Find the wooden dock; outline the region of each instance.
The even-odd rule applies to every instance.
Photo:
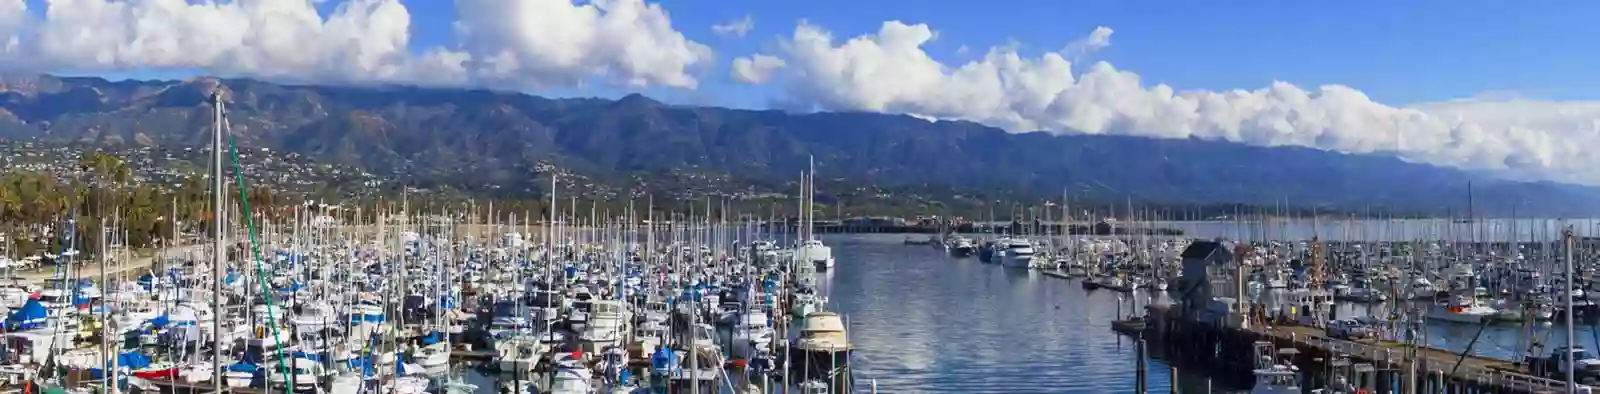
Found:
[[[1424,346],[1412,348],[1402,343],[1378,340],[1351,341],[1325,337],[1323,330],[1312,327],[1287,325],[1234,328],[1184,318],[1175,310],[1152,309],[1150,317],[1114,323],[1112,328],[1122,334],[1141,337],[1151,343],[1152,353],[1180,368],[1198,368],[1229,381],[1242,384],[1252,382],[1256,363],[1254,349],[1255,343],[1268,342],[1276,349],[1294,349],[1293,362],[1306,377],[1312,388],[1322,387],[1336,376],[1346,377],[1351,382],[1371,382],[1369,389],[1379,392],[1399,392],[1408,379],[1413,379],[1418,392],[1564,393],[1565,382],[1530,375],[1524,366],[1506,360],[1474,355],[1462,357],[1460,353]],[[1369,367],[1362,373],[1371,374],[1365,379],[1350,376],[1352,371],[1338,371],[1332,361],[1340,358]]]
[[[1400,369],[1414,359],[1429,381],[1443,381],[1448,374],[1452,379],[1472,382],[1471,386],[1490,387],[1528,393],[1555,393],[1564,392],[1565,382],[1531,375],[1522,364],[1505,360],[1477,355],[1466,355],[1432,347],[1417,346],[1413,356],[1411,347],[1404,343],[1384,340],[1343,340],[1326,337],[1322,329],[1306,326],[1280,326],[1250,330],[1271,338],[1275,344],[1291,344],[1291,347],[1325,349],[1333,354],[1343,354],[1355,359],[1378,361]]]

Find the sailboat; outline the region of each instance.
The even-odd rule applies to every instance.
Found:
[[[814,264],[819,271],[826,270],[833,268],[835,261],[831,248],[815,237],[813,224],[814,204],[814,161],[808,164],[810,170],[802,177],[801,194],[801,237],[802,241],[795,254],[798,262]]]

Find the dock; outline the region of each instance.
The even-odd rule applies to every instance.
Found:
[[[1253,352],[1258,343],[1268,343],[1281,354],[1293,355],[1292,363],[1304,374],[1311,387],[1322,387],[1338,376],[1377,392],[1402,392],[1401,387],[1411,384],[1419,392],[1475,392],[1543,394],[1564,392],[1565,382],[1531,375],[1519,363],[1483,356],[1467,355],[1436,348],[1379,340],[1352,341],[1325,337],[1323,330],[1313,327],[1293,325],[1217,324],[1184,317],[1177,309],[1149,308],[1150,316],[1114,322],[1113,330],[1148,342],[1153,354],[1180,368],[1196,368],[1228,381],[1243,383],[1252,382],[1257,357]]]

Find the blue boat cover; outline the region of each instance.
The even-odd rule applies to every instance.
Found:
[[[120,366],[125,366],[131,369],[140,369],[148,366],[152,363],[149,357],[136,351],[132,351],[128,352],[125,352],[118,355],[117,364]]]
[[[42,326],[47,321],[48,315],[48,311],[38,299],[29,299],[21,308],[14,311],[7,317],[5,324],[6,328],[13,331],[30,329]]]

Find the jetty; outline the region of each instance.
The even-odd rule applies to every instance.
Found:
[[[1170,302],[1146,305],[1144,315],[1112,324],[1115,331],[1136,338],[1150,353],[1181,369],[1198,370],[1223,381],[1246,386],[1261,373],[1264,358],[1280,366],[1291,366],[1301,375],[1304,387],[1346,387],[1383,392],[1450,392],[1551,393],[1566,392],[1566,382],[1537,376],[1525,363],[1472,354],[1436,348],[1409,341],[1333,338],[1324,327],[1331,316],[1321,316],[1318,308],[1294,308],[1300,304],[1285,305],[1291,312],[1269,311],[1260,304],[1245,303],[1243,272],[1248,267],[1232,264],[1236,256],[1228,245],[1219,241],[1194,241],[1182,253],[1184,275],[1176,280]],[[1306,293],[1308,305],[1321,304],[1320,293]],[[1420,326],[1410,326],[1404,336],[1413,339]]]
[[[1310,387],[1322,387],[1340,378],[1377,392],[1479,392],[1506,393],[1562,393],[1565,382],[1531,375],[1524,367],[1509,361],[1433,348],[1383,340],[1354,341],[1330,338],[1320,328],[1292,325],[1240,325],[1214,324],[1185,318],[1180,309],[1151,307],[1147,316],[1114,322],[1113,329],[1119,333],[1147,341],[1154,354],[1177,368],[1202,371],[1223,381],[1242,383],[1251,381],[1258,361],[1254,350],[1262,345],[1270,346],[1280,355],[1291,355],[1292,363],[1304,376]],[[1409,385],[1412,390],[1401,389]]]

